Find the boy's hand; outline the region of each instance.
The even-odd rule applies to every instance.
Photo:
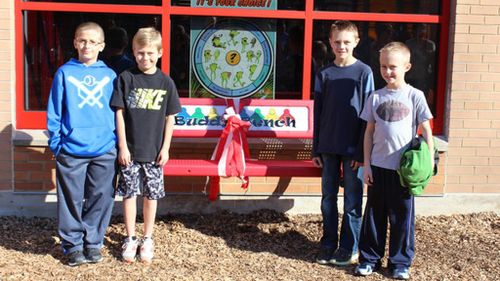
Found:
[[[373,184],[373,179],[371,167],[370,165],[367,165],[363,167],[363,175],[364,183],[365,183],[370,186]]]
[[[156,161],[158,165],[163,166],[166,164],[169,159],[169,151],[166,149],[161,149]]]
[[[352,160],[350,166],[354,172],[355,171],[360,167],[363,166],[363,163],[355,161],[356,160]]]
[[[321,157],[314,157],[313,156],[312,161],[315,167],[321,168],[323,167]]]
[[[128,148],[123,148],[125,149],[119,149],[118,160],[119,164],[123,166],[127,166],[130,165],[131,161],[131,156],[129,151]]]

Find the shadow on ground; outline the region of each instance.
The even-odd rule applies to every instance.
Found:
[[[269,252],[285,258],[304,260],[309,262],[314,261],[318,246],[318,241],[313,241],[314,237],[307,237],[299,232],[297,228],[301,226],[291,222],[285,214],[269,210],[261,210],[246,214],[238,214],[222,211],[215,214],[201,215],[168,215],[158,218],[169,225],[177,221],[186,227],[207,235],[224,239],[228,247],[255,252]],[[307,222],[321,228],[321,221]]]

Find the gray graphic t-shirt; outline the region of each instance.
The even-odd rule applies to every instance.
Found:
[[[385,88],[380,89],[372,93],[369,97],[360,117],[366,121],[375,123],[371,161],[371,165],[393,170],[397,170],[400,160],[401,155],[407,147],[416,131],[418,124],[433,118],[432,114],[428,106],[423,92],[409,85],[406,85],[400,89],[392,90]]]

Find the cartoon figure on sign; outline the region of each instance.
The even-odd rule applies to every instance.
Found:
[[[242,120],[250,120],[250,118],[247,113],[245,109],[243,108],[239,113],[240,116]]]
[[[207,69],[208,70],[210,70],[210,78],[211,80],[215,80],[216,78],[216,71],[217,69],[221,69],[218,65],[217,63],[211,63]]]
[[[242,47],[241,52],[242,53],[244,53],[246,49],[246,45],[247,46],[249,45],[248,40],[248,38],[246,37],[245,37],[241,38]]]
[[[236,46],[238,43],[239,42],[235,40],[235,37],[240,34],[240,32],[236,30],[231,30],[229,33],[230,38],[231,42],[234,45],[232,46]]]
[[[214,61],[218,61],[219,58],[221,53],[219,49],[218,49],[214,51],[214,56],[213,54]]]
[[[190,119],[190,114],[188,113],[186,108],[184,107],[182,107],[180,112],[175,116],[181,118],[182,118],[186,120]]]
[[[258,40],[254,37],[253,37],[250,42],[251,46],[251,48],[254,48],[257,41]]]
[[[249,78],[250,80],[254,80],[253,77],[254,74],[257,68],[257,65],[256,64],[252,64],[251,66],[250,64],[249,71]]]
[[[221,85],[223,88],[227,88],[227,84],[229,79],[231,76],[231,72],[225,71],[226,72],[222,72],[220,78],[221,76]]]
[[[258,50],[255,55],[255,61],[258,65],[260,63],[260,59],[262,55],[262,51],[260,50]]]
[[[274,120],[272,121],[278,120],[278,116],[276,114],[276,110],[274,108],[270,108],[267,115],[266,115],[265,119],[268,120]]]
[[[200,120],[205,118],[205,116],[202,111],[201,108],[197,107],[196,109],[195,107],[195,111],[191,116],[191,118],[194,119]]]
[[[252,62],[255,56],[253,51],[251,50],[250,50],[246,52],[247,61],[250,62]]]
[[[212,56],[211,51],[212,50],[205,50],[203,55],[204,57],[205,64],[206,62],[207,64],[210,60]]]
[[[222,42],[221,39],[221,37],[224,35],[222,34],[218,35],[214,35],[214,37],[212,39],[212,46],[216,48],[221,48],[225,49],[226,47],[226,42]]]
[[[243,77],[243,71],[238,71],[235,76],[233,80],[234,84],[233,82],[233,87],[237,87],[236,86],[238,83],[241,87],[245,85],[245,83],[246,82],[242,81]]]
[[[210,120],[212,120],[217,119],[218,115],[216,109],[216,108],[213,107],[209,109],[208,118]]]
[[[295,119],[291,114],[289,109],[285,109],[283,113],[279,118],[279,120],[285,121],[290,120],[295,120]]]
[[[251,116],[250,119],[252,122],[256,122],[257,124],[261,122],[264,118],[264,116],[262,114],[260,109],[258,107]]]

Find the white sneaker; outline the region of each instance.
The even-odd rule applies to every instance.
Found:
[[[142,241],[140,249],[140,258],[141,262],[150,263],[151,263],[154,253],[154,244],[152,239],[150,238],[146,238]]]
[[[129,237],[127,237],[124,241],[123,245],[122,246],[122,257],[123,261],[130,263],[134,262],[137,254],[137,250],[139,245],[139,241],[137,239],[133,239]]]

